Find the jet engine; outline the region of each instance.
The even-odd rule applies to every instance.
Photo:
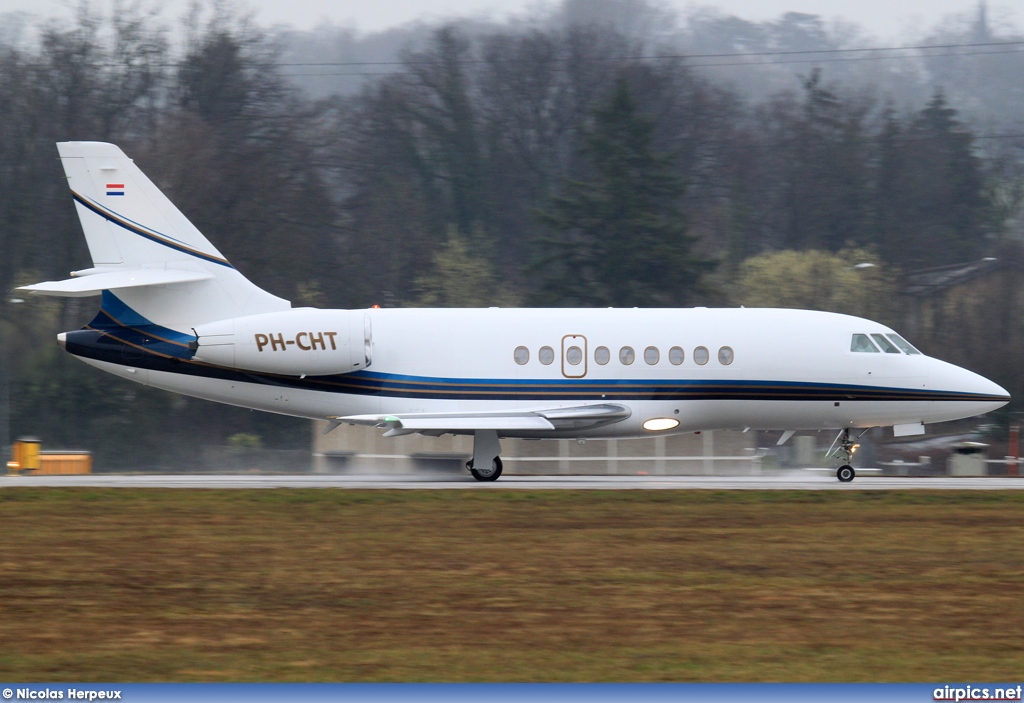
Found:
[[[371,335],[370,318],[364,311],[299,309],[227,319],[201,325],[194,329],[197,338],[193,360],[236,369],[298,376],[342,374],[369,367],[371,360]]]

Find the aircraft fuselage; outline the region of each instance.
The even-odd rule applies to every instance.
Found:
[[[543,409],[609,402],[629,408],[629,418],[596,427],[538,431],[507,429],[499,434],[510,437],[631,437],[709,429],[835,429],[939,422],[986,413],[1007,403],[1007,391],[979,375],[926,355],[882,350],[878,341],[873,352],[850,350],[853,335],[893,335],[892,329],[866,319],[812,311],[765,309],[376,309],[353,311],[290,310],[297,322],[284,332],[269,328],[237,343],[266,358],[267,370],[229,368],[204,361],[202,345],[191,359],[168,356],[162,339],[152,348],[127,326],[105,330],[106,343],[76,341],[71,332],[64,347],[95,365],[131,380],[196,397],[311,419],[373,414],[448,413]],[[336,351],[342,338],[369,362],[350,372],[314,375],[280,373],[272,360],[275,354]],[[652,432],[642,426],[653,417],[679,421],[675,427]],[[323,314],[333,312],[346,321],[331,329]],[[366,339],[354,339],[365,328]]]

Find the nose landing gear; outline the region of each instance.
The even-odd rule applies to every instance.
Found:
[[[845,463],[836,470],[836,476],[839,481],[845,483],[852,482],[856,476],[856,472],[852,466],[852,457],[856,450],[860,445],[850,437],[850,432],[849,428],[844,428],[833,444],[833,448],[839,441],[839,445],[834,451],[830,451],[829,456],[841,459]],[[862,431],[860,436],[864,436]]]

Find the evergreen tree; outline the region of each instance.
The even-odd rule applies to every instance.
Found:
[[[864,241],[866,227],[869,184],[866,166],[868,160],[863,108],[853,100],[841,100],[834,88],[824,85],[819,70],[815,70],[804,82],[804,103],[802,109],[783,130],[785,137],[775,148],[792,156],[783,163],[784,196],[782,200],[784,212],[783,228],[785,245],[795,249],[818,248],[835,251]]]
[[[542,272],[542,287],[536,302],[546,305],[639,306],[663,306],[685,304],[699,288],[701,276],[713,267],[713,262],[697,257],[692,251],[696,239],[687,233],[687,223],[679,205],[686,188],[684,181],[672,172],[670,156],[654,152],[652,144],[655,122],[639,114],[625,79],[618,79],[608,102],[595,111],[593,126],[584,139],[584,151],[592,166],[592,177],[587,181],[567,180],[547,210],[539,213],[539,218],[553,235],[542,242],[546,255],[538,267]]]
[[[882,256],[909,269],[962,262],[981,256],[990,243],[986,239],[992,230],[992,210],[986,195],[984,178],[980,162],[974,152],[972,133],[958,120],[956,111],[949,106],[942,93],[938,91],[924,109],[908,124],[902,128],[889,113],[878,139],[879,155],[875,205],[877,216],[875,241]]]

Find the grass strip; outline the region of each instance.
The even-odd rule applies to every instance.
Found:
[[[0,490],[0,680],[63,681],[882,681],[1017,680],[1024,669],[1022,582],[1024,571],[1024,496],[1019,492],[477,491],[82,489],[17,488]]]

